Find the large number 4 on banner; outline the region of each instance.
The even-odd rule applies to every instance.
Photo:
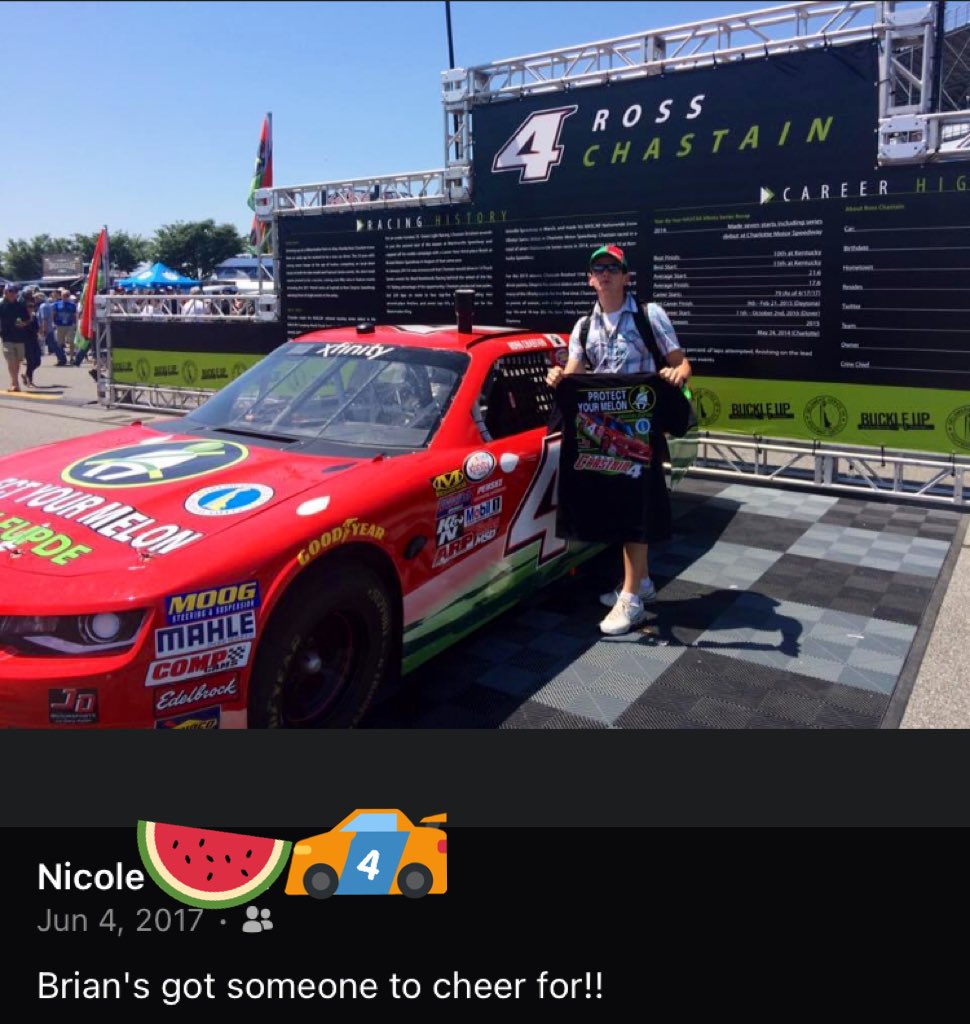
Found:
[[[534,183],[548,181],[552,169],[561,162],[564,150],[559,141],[565,119],[577,111],[579,106],[572,106],[534,112],[521,124],[496,154],[493,161],[493,172],[520,170],[519,183]]]

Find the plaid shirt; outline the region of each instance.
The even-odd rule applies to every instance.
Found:
[[[597,302],[591,315],[585,357],[593,373],[654,373],[657,369],[652,356],[637,330],[634,317],[637,308],[633,295],[627,294],[615,331],[611,332],[608,324]],[[646,309],[658,347],[665,354],[681,348],[672,324],[663,309],[652,302]],[[569,358],[584,361],[580,335],[583,318],[574,326],[569,343]]]

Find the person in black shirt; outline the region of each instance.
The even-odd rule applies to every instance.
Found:
[[[546,382],[556,389],[566,375],[583,373],[588,365],[594,374],[653,374],[679,392],[691,375],[691,368],[668,317],[657,304],[648,305],[644,316],[629,288],[631,281],[624,251],[613,243],[596,248],[588,262],[588,283],[598,297],[591,316],[580,319],[573,328],[565,367],[552,367]],[[659,535],[648,536],[651,531],[635,531],[613,539],[623,540],[623,579],[616,591],[601,595],[601,602],[613,608],[599,626],[606,635],[620,635],[644,619],[643,602],[655,600],[656,592],[648,573],[648,540],[662,539]],[[660,466],[659,450],[664,442],[658,437],[653,446],[659,453],[649,464]],[[669,497],[663,482],[663,501],[668,502],[667,519],[669,524]],[[608,517],[609,505],[603,505],[604,518]],[[659,366],[655,352],[666,365]],[[575,429],[568,421],[566,429]]]
[[[3,300],[0,304],[0,339],[11,382],[9,390],[16,392],[21,390],[19,383],[19,368],[25,357],[26,328],[29,319],[26,307],[18,298],[18,290],[15,285],[9,284],[4,287]]]

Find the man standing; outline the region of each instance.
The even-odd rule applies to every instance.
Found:
[[[40,303],[36,311],[39,327],[39,338],[42,346],[48,353],[57,357],[57,365],[62,366],[66,365],[66,355],[56,339],[54,321],[53,305],[43,293],[38,293],[37,297]]]
[[[4,288],[3,300],[0,304],[0,339],[2,339],[2,349],[10,377],[10,391],[17,392],[22,390],[19,383],[20,366],[25,357],[26,330],[29,318],[25,304],[19,300],[17,286],[8,283]]]
[[[659,306],[651,304],[649,324],[644,320],[634,297],[628,290],[630,275],[624,251],[616,245],[606,244],[593,251],[588,263],[588,283],[598,297],[591,316],[579,319],[570,337],[566,367],[552,367],[547,376],[548,386],[557,387],[565,375],[584,372],[588,363],[590,372],[600,374],[655,374],[679,389],[691,375],[691,368],[668,317]],[[656,591],[648,573],[648,544],[630,541],[623,543],[623,579],[615,591],[601,595],[600,601],[613,609],[600,624],[601,632],[618,636],[638,624],[644,617],[643,603],[655,600]],[[643,338],[637,320],[650,333],[667,365],[658,370],[649,341]]]
[[[69,291],[65,288],[60,288],[60,299],[53,304],[53,309],[56,339],[67,360],[73,359],[74,351],[74,342],[77,320],[77,305],[71,298]]]

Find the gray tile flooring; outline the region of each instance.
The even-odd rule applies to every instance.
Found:
[[[954,512],[689,478],[674,493],[674,538],[651,550],[651,574],[659,590],[642,626],[623,637],[606,638],[596,628],[605,611],[597,602],[598,594],[616,584],[620,553],[613,548],[405,678],[398,690],[379,703],[364,723],[369,727],[597,729],[879,728],[920,629],[961,518]]]

